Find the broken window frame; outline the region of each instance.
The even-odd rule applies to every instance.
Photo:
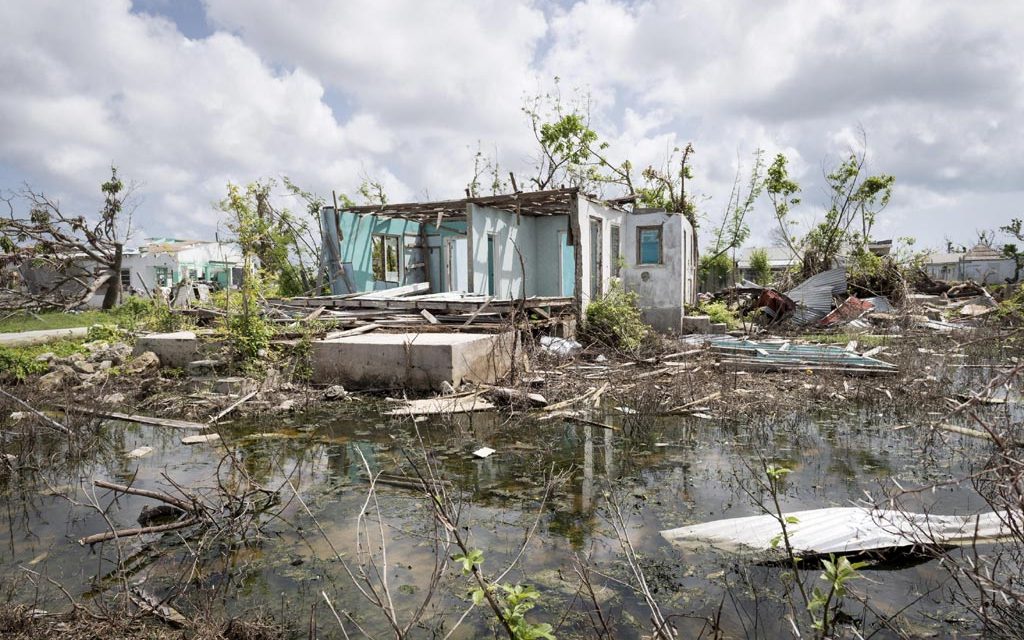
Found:
[[[162,266],[156,266],[154,269],[154,280],[157,286],[162,287],[171,286],[173,283],[173,272],[170,268]]]
[[[130,268],[122,268],[120,271],[120,284],[122,289],[127,289],[131,288],[132,279],[131,275],[132,275]]]
[[[636,247],[637,265],[664,265],[663,237],[663,225],[637,226]],[[657,233],[657,257],[656,261],[644,261],[644,242],[643,238],[644,232],[653,231]]]
[[[400,235],[386,234],[373,234],[371,241],[371,267],[373,278],[376,281],[398,284],[401,280],[402,270],[402,239]]]

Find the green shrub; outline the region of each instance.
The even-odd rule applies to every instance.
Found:
[[[585,333],[590,337],[609,346],[631,350],[637,350],[649,333],[649,327],[642,320],[640,311],[636,303],[636,294],[624,291],[619,284],[614,284],[604,297],[592,301],[587,307]]]
[[[36,361],[34,356],[28,354],[21,350],[0,347],[0,378],[7,381],[22,382],[30,375],[46,371],[47,367],[46,363]]]
[[[762,248],[757,248],[750,253],[750,266],[754,281],[758,284],[764,286],[768,285],[771,281],[772,276],[769,258],[767,250]]]
[[[708,316],[713,323],[725,323],[730,328],[738,327],[741,323],[737,314],[727,306],[724,302],[719,301],[717,302],[702,302],[697,308],[699,314]]]
[[[113,314],[116,319],[119,326],[129,330],[133,330],[146,321],[152,315],[155,304],[153,300],[137,296],[127,296],[121,305],[114,309]]]
[[[118,325],[114,324],[96,324],[89,327],[86,337],[87,341],[96,341],[115,342],[121,340],[125,334],[124,330],[120,329]]]
[[[61,340],[52,343],[26,346],[22,347],[0,347],[0,381],[18,383],[23,382],[28,376],[45,373],[49,368],[49,363],[37,361],[37,357],[44,353],[52,353],[57,357],[65,357],[82,351],[82,340]]]
[[[250,364],[254,364],[264,357],[273,333],[273,328],[257,313],[233,315],[228,318],[227,326],[230,342],[236,353],[243,362]]]

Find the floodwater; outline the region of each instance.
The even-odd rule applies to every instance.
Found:
[[[367,503],[364,463],[374,471],[410,475],[426,448],[461,502],[460,530],[484,556],[483,571],[493,577],[517,554],[534,522],[538,525],[504,584],[532,584],[543,595],[528,620],[553,624],[557,637],[594,637],[573,564],[577,556],[589,562],[603,616],[615,625],[615,637],[636,638],[651,624],[649,611],[634,589],[609,504],[617,505],[654,597],[684,637],[697,637],[708,618],[717,618],[725,638],[788,636],[782,567],[759,565],[715,550],[679,551],[663,541],[657,531],[699,522],[761,513],[761,451],[772,462],[790,467],[781,499],[785,511],[850,504],[899,485],[908,489],[965,475],[988,456],[985,442],[951,434],[927,435],[918,424],[942,407],[899,406],[883,397],[865,404],[835,401],[753,420],[647,416],[643,406],[606,407],[600,419],[621,427],[616,431],[559,421],[533,422],[487,413],[413,421],[382,417],[377,409],[346,401],[327,405],[330,411],[224,425],[220,432],[251,479],[280,498],[259,529],[213,537],[205,549],[177,533],[130,538],[89,548],[78,545],[78,537],[135,524],[141,508],[155,501],[92,488],[93,478],[174,492],[170,482],[211,497],[219,486],[238,486],[241,475],[224,463],[225,445],[180,445],[180,430],[105,422],[99,449],[76,453],[57,438],[36,441],[40,470],[23,469],[1,481],[0,565],[5,596],[54,611],[68,607],[55,582],[75,597],[101,604],[127,583],[110,575],[120,556],[130,569],[125,581],[161,598],[177,592],[172,603],[187,616],[269,614],[290,624],[296,638],[307,638],[312,618],[320,638],[345,638],[325,599],[373,635],[391,637],[383,616],[362,597],[344,566],[358,573],[357,516],[366,512],[378,571],[387,577],[398,618],[406,621],[430,590],[435,528],[428,501],[413,489],[380,485],[375,496],[383,525],[378,527],[374,502]],[[851,587],[869,606],[849,598],[843,611],[876,638],[896,637],[877,620],[900,612],[899,627],[912,635],[956,636],[971,632],[970,616],[953,602],[949,575],[935,560],[902,559],[867,568]],[[414,637],[442,637],[469,607],[470,581],[451,560]],[[987,507],[970,486],[952,485],[905,497],[905,505],[944,514],[984,511]],[[451,637],[490,635],[492,620],[485,606],[475,608]],[[567,477],[542,504],[545,481],[554,472]],[[123,452],[145,445],[155,449],[147,458],[129,460]],[[471,451],[485,444],[498,452],[485,459],[473,458]],[[386,537],[387,565],[380,562],[379,531]],[[353,621],[345,622],[350,635],[360,636]],[[974,377],[960,382],[977,389]]]

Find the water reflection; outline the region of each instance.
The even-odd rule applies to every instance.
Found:
[[[630,534],[671,610],[699,617],[714,614],[726,593],[737,605],[724,613],[723,625],[735,636],[781,632],[781,614],[750,587],[777,588],[779,568],[739,568],[732,559],[710,552],[681,553],[662,542],[657,530],[713,519],[759,513],[744,490],[763,455],[794,470],[786,479],[783,507],[787,510],[849,504],[890,476],[908,484],[965,470],[977,459],[968,452],[930,451],[935,468],[921,463],[926,446],[919,433],[892,429],[899,416],[884,417],[871,407],[829,414],[776,416],[741,422],[643,415],[632,419],[611,407],[602,420],[621,428],[617,431],[567,422],[506,422],[498,415],[479,414],[419,425],[431,456],[463,498],[465,523],[492,572],[516,554],[543,498],[543,484],[551,472],[569,471],[572,479],[550,496],[536,535],[514,578],[535,584],[550,596],[539,616],[574,602],[572,552],[591,553],[614,574],[619,546],[604,517],[606,491],[632,504]],[[280,490],[283,507],[278,518],[245,544],[212,554],[209,563],[196,570],[194,587],[214,589],[231,610],[276,604],[291,616],[306,611],[326,588],[338,606],[362,612],[370,629],[376,626],[333,553],[355,554],[355,519],[365,499],[364,458],[372,470],[406,475],[422,454],[411,422],[381,423],[377,414],[359,417],[303,416],[274,432],[259,424],[239,424],[224,431],[225,441],[237,451],[247,478],[218,467],[225,450],[213,446],[182,447],[177,434],[152,428],[111,424],[104,427],[104,447],[73,457],[59,439],[47,442],[45,456],[64,460],[64,465],[3,479],[3,505],[8,532],[1,557],[3,572],[12,576],[25,563],[59,581],[75,595],[96,594],[110,581],[96,579],[113,569],[114,553],[80,548],[75,539],[107,528],[103,517],[81,504],[94,494],[116,526],[131,524],[147,500],[132,496],[113,497],[90,489],[92,478],[131,480],[139,487],[169,489],[165,475],[197,492],[251,481]],[[391,577],[409,598],[429,588],[423,568],[433,563],[427,538],[433,530],[429,507],[413,490],[382,486],[378,496],[388,528]],[[169,538],[126,541],[125,552],[133,558],[133,575],[158,591],[172,584],[190,558],[187,544]],[[889,570],[884,580],[865,588],[879,601],[909,604],[908,595],[936,582],[941,572],[932,562]],[[978,497],[967,487],[957,487],[920,498],[937,511],[947,513],[979,507]],[[608,608],[620,620],[646,620],[643,604],[630,589],[609,582]],[[465,607],[465,585],[457,578],[437,598],[438,609]],[[949,602],[924,600],[907,611],[921,619]],[[156,448],[152,457],[129,461],[120,453],[144,444]],[[586,634],[586,620],[569,617],[568,630]],[[485,444],[498,452],[484,460],[469,452]],[[321,637],[331,637],[330,618],[323,619]],[[54,608],[62,605],[58,594],[50,594]],[[624,624],[620,637],[635,637]]]

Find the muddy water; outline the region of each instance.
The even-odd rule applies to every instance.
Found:
[[[775,637],[786,633],[780,568],[760,566],[710,550],[680,552],[663,542],[657,531],[692,523],[759,513],[759,451],[794,470],[785,478],[785,510],[848,505],[868,493],[878,498],[892,479],[909,488],[961,475],[987,456],[984,443],[950,435],[947,443],[904,425],[920,419],[927,408],[829,402],[829,411],[809,406],[777,416],[738,421],[715,418],[653,418],[641,407],[607,407],[601,419],[619,428],[615,431],[563,422],[524,422],[493,413],[425,420],[415,425],[463,505],[461,521],[474,547],[484,551],[483,569],[493,576],[516,554],[535,518],[540,524],[506,583],[534,584],[544,596],[529,618],[554,624],[558,637],[591,637],[593,632],[578,594],[573,556],[588,557],[596,570],[615,579],[596,578],[602,613],[616,625],[616,637],[637,637],[650,618],[642,599],[622,582],[630,579],[609,514],[609,499],[618,504],[654,595],[685,637],[696,637],[709,617],[718,617],[726,637]],[[77,538],[116,526],[131,527],[148,499],[92,489],[92,478],[132,483],[137,487],[170,490],[169,480],[202,494],[239,479],[223,463],[224,445],[181,446],[179,431],[113,423],[103,425],[103,446],[82,458],[51,442],[49,459],[37,473],[25,468],[3,482],[0,566],[12,596],[51,610],[65,608],[66,601],[49,580],[59,583],[73,596],[99,602],[117,591],[120,582],[109,577],[120,555],[133,568],[127,581],[159,596],[181,591],[174,603],[187,615],[270,613],[293,624],[296,637],[306,637],[311,614],[322,638],[344,638],[322,595],[371,633],[387,635],[385,622],[357,591],[344,567],[358,558],[356,517],[365,507],[364,459],[372,470],[407,474],[422,454],[410,421],[388,421],[376,409],[340,402],[325,413],[227,425],[220,430],[252,479],[279,494],[278,516],[234,543],[198,551],[189,539],[172,534],[134,538],[89,549],[78,546]],[[947,573],[936,562],[902,559],[866,569],[854,588],[871,606],[849,601],[845,609],[868,633],[878,629],[877,618],[902,611],[901,628],[915,634],[953,635],[964,632],[966,615],[952,603]],[[407,617],[427,593],[435,555],[429,541],[435,530],[427,504],[415,491],[381,485],[377,495],[387,541],[387,574],[400,619]],[[450,562],[449,578],[439,588],[418,635],[426,638],[443,622],[446,629],[466,611],[470,584]],[[906,504],[945,514],[985,510],[971,487],[949,486],[908,497]],[[452,637],[472,638],[490,628],[486,610],[476,608]],[[554,471],[569,477],[541,507],[544,481]],[[138,461],[125,458],[124,452],[147,444],[154,453]],[[488,459],[475,459],[469,452],[484,444],[498,451]],[[874,637],[892,637],[884,628]]]

